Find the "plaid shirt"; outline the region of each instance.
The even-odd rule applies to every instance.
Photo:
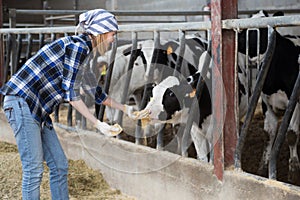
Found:
[[[85,63],[90,63],[85,60],[91,55],[92,45],[88,36],[84,34],[77,36],[69,36],[61,38],[43,47],[31,58],[27,61],[17,73],[13,75],[11,79],[4,85],[0,91],[4,95],[16,95],[24,98],[28,104],[34,118],[40,123],[44,122],[51,126],[53,125],[49,116],[62,101],[75,101],[80,99],[80,88],[85,81],[81,79],[85,77],[95,80],[93,73],[86,73],[93,76],[92,78],[84,74]],[[91,90],[88,94],[94,94],[97,84],[96,82],[90,86],[83,86]],[[106,94],[103,92],[103,100],[106,100]]]

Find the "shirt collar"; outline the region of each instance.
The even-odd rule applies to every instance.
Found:
[[[85,41],[88,46],[90,50],[91,52],[93,48],[92,47],[92,42],[89,36],[87,35],[89,34],[84,34],[86,33],[78,35],[81,39]]]

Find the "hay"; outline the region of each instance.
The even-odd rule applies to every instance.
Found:
[[[71,200],[100,200],[98,199],[112,200],[116,199],[121,200],[134,200],[134,198],[124,195],[118,190],[110,188],[100,172],[92,169],[87,166],[82,160],[74,161],[69,159],[69,173],[68,177],[69,191],[69,195]],[[5,142],[0,142],[0,199],[2,200],[21,199],[21,181],[22,177],[21,170],[21,164],[18,152],[16,146]],[[49,170],[45,164],[45,169],[41,186],[40,190],[41,196],[41,200],[47,200],[51,199],[50,189],[49,184]]]

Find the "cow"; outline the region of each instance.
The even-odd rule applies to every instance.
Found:
[[[145,109],[150,110],[151,123],[170,123],[174,126],[178,124],[186,124],[189,115],[189,111],[194,97],[192,95],[201,74],[202,69],[205,57],[208,55],[206,51],[200,56],[198,71],[194,74],[189,76],[185,79],[181,79],[180,77],[170,76],[154,87],[152,92],[153,94],[152,100],[148,103]],[[212,114],[211,85],[211,68],[204,79],[205,80],[200,99],[198,99],[198,107],[199,111],[196,116],[191,129],[191,140],[189,143],[193,142],[197,153],[197,158],[203,161],[210,162],[210,151],[212,147]],[[247,92],[245,84],[246,77],[245,62],[245,54],[239,54],[238,58],[238,73],[240,116],[241,117],[245,115],[247,106]],[[182,155],[186,155],[186,149],[181,149]],[[178,140],[178,146],[181,147],[180,140]],[[178,133],[179,139],[181,139],[181,133]]]
[[[270,140],[263,154],[262,161],[259,171],[260,174],[265,174],[268,168],[269,158],[273,143],[276,136],[279,118],[278,117],[279,111],[285,110],[287,106],[299,72],[299,67],[298,58],[300,51],[299,43],[298,45],[296,40],[289,36],[283,36],[275,29],[274,29],[276,36],[276,44],[270,66],[262,90],[262,109],[265,117],[264,122],[264,130],[270,135]],[[297,146],[299,134],[300,108],[298,103],[294,111],[288,130],[288,138],[294,135],[295,140],[287,140],[294,142],[289,142],[290,154],[290,171],[297,171],[299,174],[299,161],[297,153]],[[257,33],[251,30],[249,32],[249,56],[252,61],[258,59],[256,54],[257,44]],[[267,28],[259,28],[260,40],[259,58],[263,58],[267,48],[267,32],[268,32]],[[246,54],[246,30],[243,30],[238,37],[238,51]],[[267,13],[263,11],[259,12],[259,17],[268,17]],[[281,16],[284,14],[280,12],[281,13],[275,13],[274,16]]]
[[[208,42],[198,34],[194,34],[192,35],[186,35],[184,41],[184,51],[182,57],[180,57],[180,43],[178,39],[161,40],[159,47],[155,47],[151,52],[153,56],[151,60],[147,65],[147,69],[145,75],[145,79],[155,84],[158,84],[167,77],[174,74],[183,78],[190,75],[195,73],[197,71],[197,67],[199,63],[199,58],[202,54],[207,48]],[[157,134],[158,132],[162,133],[163,129],[163,124],[154,124],[154,130],[148,127],[146,130],[145,135],[149,136]],[[150,71],[153,70],[153,77],[150,77]],[[160,145],[157,145],[157,148],[160,149]],[[177,61],[181,59],[181,63]]]

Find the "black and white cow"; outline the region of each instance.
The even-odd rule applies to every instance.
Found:
[[[199,58],[207,48],[208,42],[198,34],[191,35],[186,35],[184,41],[184,51],[182,56],[180,58],[180,43],[178,39],[176,40],[168,39],[170,40],[160,41],[160,44],[158,48],[154,47],[151,62],[147,64],[147,70],[145,74],[145,79],[156,84],[158,84],[166,78],[170,76],[175,74],[182,79],[196,72],[199,62]],[[152,136],[157,134],[164,135],[163,131],[165,124],[160,123],[156,123],[148,126],[145,130],[144,134],[148,136]],[[162,148],[161,144],[157,142],[157,147],[158,149]],[[150,70],[153,70],[153,77],[150,77]],[[175,151],[179,152],[179,149],[175,150]],[[182,62],[178,62],[179,59]]]
[[[269,158],[273,142],[276,136],[279,118],[278,117],[279,111],[285,110],[286,108],[297,78],[299,71],[298,57],[300,52],[300,48],[294,40],[290,36],[286,37],[282,36],[274,29],[276,36],[276,44],[272,59],[262,90],[262,107],[265,118],[264,123],[264,130],[270,135],[270,140],[267,147],[264,152],[262,160],[264,163],[260,168],[261,172],[267,170]],[[297,136],[295,142],[289,144],[290,150],[290,163],[296,163],[294,167],[290,165],[290,169],[300,168],[299,167],[299,161],[297,152],[297,148],[300,126],[300,107],[298,102],[295,109],[288,129],[288,133]],[[257,44],[257,33],[250,30],[249,33],[249,55],[252,60],[257,58],[256,54]],[[263,58],[267,48],[268,36],[267,37],[268,32],[267,28],[259,28],[260,36],[260,58]],[[239,52],[246,53],[246,31],[244,30],[239,34],[238,43],[238,48]],[[259,17],[266,17],[268,16],[266,12],[260,12]],[[283,13],[278,13],[274,15],[279,17]]]
[[[169,76],[152,89],[153,97],[145,108],[151,110],[151,115],[152,123],[170,123],[174,126],[178,124],[186,123],[189,115],[189,110],[194,97],[190,94],[194,92],[207,52],[204,52],[199,59],[199,63],[198,72],[190,76],[185,80],[180,80],[180,78],[173,76]],[[200,99],[198,99],[198,108],[199,110],[198,115],[193,123],[190,133],[191,133],[191,141],[187,142],[193,142],[197,153],[197,158],[204,161],[210,161],[209,157],[212,147],[212,116],[211,85],[211,73],[209,69],[206,77]],[[245,69],[245,55],[239,53],[239,58],[238,63],[239,69],[238,73],[239,93],[240,117],[244,116],[246,112],[247,102],[247,91],[245,87],[246,74]],[[181,154],[186,154],[186,149],[181,149]]]

